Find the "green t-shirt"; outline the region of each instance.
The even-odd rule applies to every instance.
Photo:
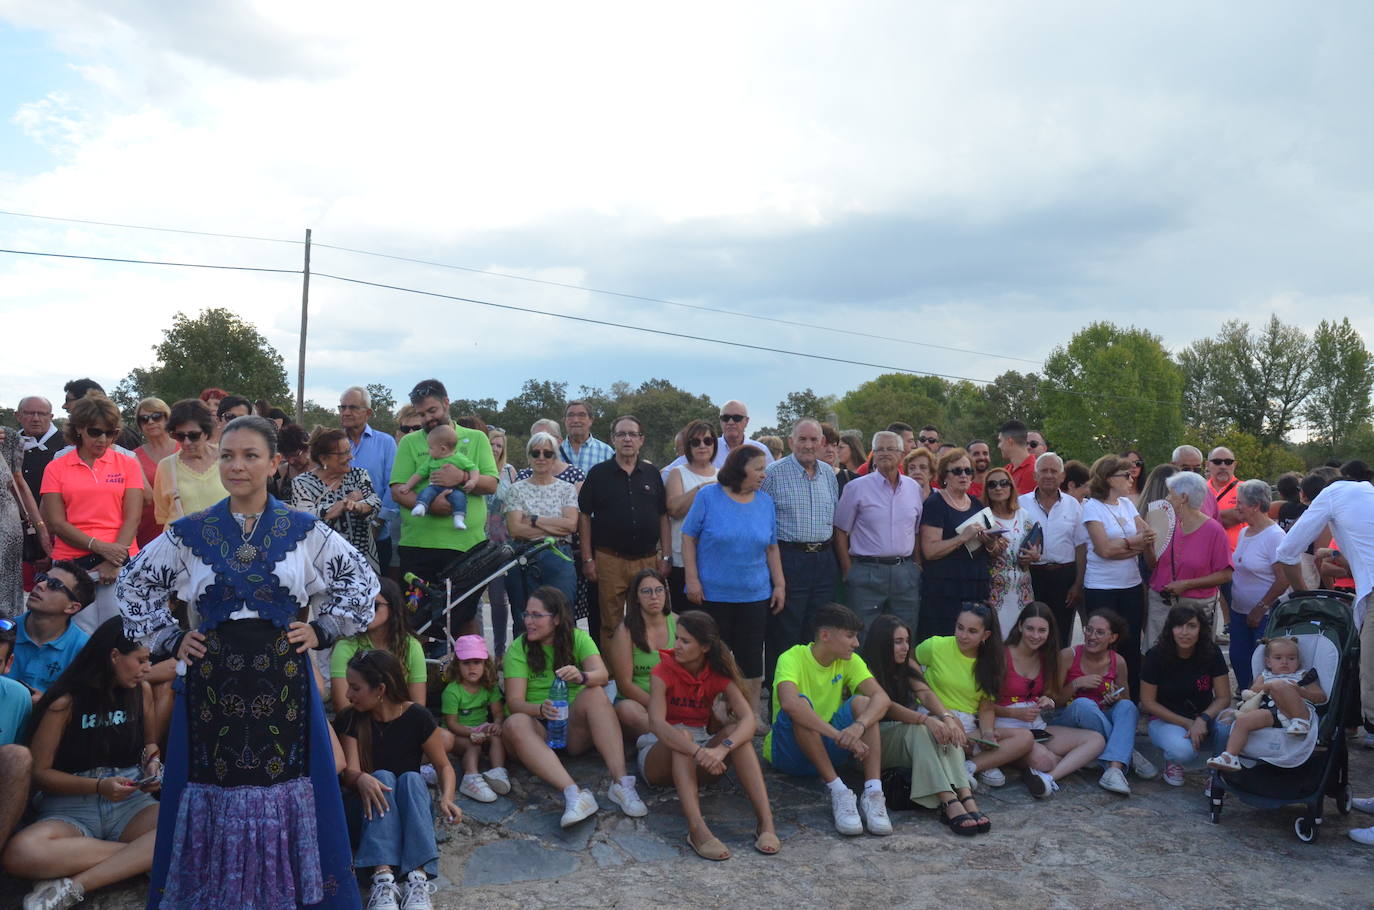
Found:
[[[860,684],[873,677],[862,658],[856,653],[846,660],[837,660],[826,667],[818,663],[809,644],[800,644],[790,648],[779,656],[774,672],[772,718],[775,722],[782,707],[778,691],[782,682],[792,682],[800,694],[807,697],[818,717],[828,722],[843,704],[846,690],[851,694],[857,691]],[[764,757],[771,760],[772,732],[771,728],[764,742]]]
[[[650,676],[653,669],[660,661],[660,655],[656,649],[652,649],[648,652],[642,651],[632,644],[633,673],[632,677],[633,683],[647,693],[650,689]],[[670,612],[666,617],[668,634],[667,641],[667,649],[671,649],[675,646],[676,632],[676,616]]]
[[[450,464],[462,470],[468,471],[477,470],[476,464],[471,458],[464,454],[456,451],[451,455],[441,458],[435,458],[426,451],[426,456],[415,473],[426,479],[443,465]]]
[[[341,679],[346,677],[348,662],[359,652],[378,648],[365,632],[337,641],[333,647],[330,662],[330,676],[334,679]],[[414,636],[409,636],[406,657],[404,663],[407,683],[425,683],[428,677],[427,668],[421,644]]]
[[[552,644],[543,644],[545,659],[545,671],[533,678],[529,669],[525,635],[521,635],[512,642],[504,656],[504,675],[506,679],[520,678],[528,680],[525,701],[532,704],[539,704],[547,699],[555,672]],[[580,629],[574,629],[573,655],[575,664],[580,665],[587,657],[601,653],[588,633]],[[578,684],[568,683],[570,704],[583,687]]]
[[[438,516],[431,513],[420,516],[412,515],[409,509],[401,509],[402,531],[399,545],[435,549],[466,551],[485,540],[486,496],[469,494],[467,498],[466,530],[454,528],[451,516]],[[421,430],[408,434],[398,443],[390,483],[403,485],[430,459],[425,433]],[[496,477],[498,473],[488,438],[485,434],[453,424],[457,439],[456,452],[473,460],[480,475]],[[423,490],[428,483],[417,486],[416,491]]]
[[[915,652],[915,659],[923,668],[927,683],[943,704],[950,709],[972,714],[977,713],[981,700],[992,697],[982,692],[974,678],[975,659],[964,656],[959,649],[957,639],[952,636],[937,636],[926,639],[918,645]]]
[[[474,693],[467,690],[460,682],[454,681],[444,687],[441,698],[441,712],[443,716],[457,715],[459,724],[469,727],[476,727],[491,721],[489,706],[502,700],[502,694],[497,687],[483,688]]]

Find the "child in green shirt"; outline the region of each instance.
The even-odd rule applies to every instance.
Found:
[[[504,709],[501,691],[498,687],[495,665],[482,636],[473,634],[459,637],[454,644],[455,657],[446,670],[445,678],[449,681],[442,693],[441,709],[446,727],[456,738],[454,751],[460,755],[464,773],[458,792],[480,802],[494,802],[499,794],[509,793],[511,787],[505,767],[505,749],[501,738]],[[490,751],[491,769],[479,774],[479,763],[484,747]]]
[[[432,483],[419,492],[411,514],[421,516],[427,514],[429,506],[442,494],[446,497],[452,508],[453,524],[456,529],[466,529],[467,492],[472,491],[478,478],[476,462],[465,455],[457,452],[457,434],[451,426],[441,424],[429,432],[426,438],[429,454],[429,458],[418,466],[416,473],[409,478],[402,487],[403,492],[410,493],[419,485],[427,481],[431,474],[445,464],[450,464],[471,474],[463,488],[447,488]]]

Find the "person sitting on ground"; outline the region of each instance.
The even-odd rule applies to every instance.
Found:
[[[410,631],[407,609],[401,589],[393,579],[379,577],[380,589],[374,600],[374,614],[365,631],[339,640],[332,648],[330,658],[330,702],[335,713],[341,712],[348,705],[346,680],[348,663],[358,653],[379,648],[389,652],[401,663],[406,680],[408,700],[422,705],[426,703],[426,687],[428,672],[421,643]]]
[[[1165,755],[1164,781],[1173,787],[1184,784],[1184,766],[1194,762],[1201,754],[1215,754],[1223,750],[1231,727],[1217,719],[1221,711],[1231,706],[1231,691],[1227,665],[1213,639],[1210,612],[1191,605],[1176,605],[1170,611],[1159,639],[1146,655],[1142,665],[1141,710],[1149,715],[1148,736]]]
[[[89,635],[71,620],[95,598],[94,583],[86,572],[74,561],[59,558],[46,572],[35,575],[33,590],[28,595],[26,612],[16,618],[16,641],[11,665],[6,674],[24,684],[39,695],[47,690],[75,658],[89,639]]]
[[[649,811],[636,792],[635,776],[627,774],[621,726],[604,689],[610,676],[590,635],[575,626],[565,595],[553,586],[541,586],[531,594],[524,614],[525,633],[513,641],[503,657],[508,717],[503,724],[503,744],[532,774],[563,792],[565,806],[561,826],[567,828],[596,813],[599,807],[592,790],[579,788],[548,743],[545,724],[559,715],[549,696],[555,676],[567,683],[566,753],[575,757],[594,746],[614,778],[607,795],[629,817],[642,817]]]
[[[347,762],[341,777],[344,785],[356,793],[363,820],[354,860],[356,867],[372,868],[370,908],[396,907],[397,873],[407,873],[403,906],[409,910],[430,910],[429,894],[435,889],[428,879],[438,874],[438,851],[428,788],[419,770],[425,760],[437,769],[440,788],[438,810],[451,825],[462,820],[462,810],[454,803],[455,775],[445,750],[445,740],[428,709],[409,700],[401,663],[387,651],[371,650],[356,654],[348,663],[347,690],[350,707],[337,718]]]
[[[4,850],[4,871],[18,877],[45,880],[24,900],[25,909],[64,910],[83,900],[87,893],[151,870],[159,805],[152,795],[160,788],[161,770],[152,691],[145,678],[150,670],[149,649],[125,637],[122,618],[116,616],[102,624],[34,708],[30,729],[34,784],[40,795],[35,822],[15,835]]]
[[[1048,734],[1048,740],[1036,742],[1025,760],[1026,772],[1022,775],[1029,791],[1037,798],[1051,797],[1059,788],[1058,781],[1098,758],[1107,743],[1101,732],[1059,725],[1047,725],[1044,714],[1056,707],[1055,694],[1060,679],[1058,635],[1054,614],[1045,603],[1031,602],[1017,616],[1007,637],[1007,673],[995,707],[997,726],[1026,728]]]
[[[505,750],[501,735],[505,712],[494,661],[481,635],[463,635],[454,642],[454,658],[446,668],[445,679],[449,681],[442,692],[441,709],[445,725],[457,740],[453,750],[460,756],[464,774],[459,787],[459,793],[481,802],[492,802],[512,789],[505,766]],[[489,752],[491,768],[479,773],[480,761],[484,747]]]
[[[958,835],[971,836],[980,832],[978,817],[966,811],[969,804],[978,812],[963,754],[966,737],[962,724],[939,700],[912,659],[912,629],[897,616],[889,614],[875,620],[864,645],[864,659],[892,702],[880,726],[883,769],[898,768],[910,773],[909,799],[912,804],[940,810],[940,821]]]
[[[799,776],[819,776],[829,789],[835,826],[842,835],[859,835],[866,827],[870,834],[884,836],[893,833],[881,784],[881,739],[878,723],[886,715],[891,701],[856,652],[862,623],[854,612],[841,604],[830,603],[820,606],[815,613],[815,642],[797,645],[780,654],[774,673],[772,700],[772,724],[763,744],[763,754],[779,772]],[[865,781],[861,800],[840,779],[837,770],[853,759],[861,761]]]
[[[0,618],[0,747],[21,742],[34,704],[30,689],[19,681],[6,675],[13,662],[18,623],[15,619]]]
[[[1264,644],[1264,671],[1253,682],[1253,688],[1247,688],[1240,694],[1244,701],[1232,724],[1225,751],[1207,761],[1208,767],[1220,770],[1237,771],[1241,769],[1239,758],[1251,733],[1260,729],[1279,726],[1291,735],[1306,737],[1316,720],[1314,705],[1326,702],[1327,695],[1320,685],[1315,667],[1302,668],[1298,638],[1289,636],[1266,640]]]
[[[966,604],[956,618],[954,636],[933,636],[921,642],[915,650],[915,660],[924,670],[928,684],[965,730],[968,775],[988,787],[1002,787],[1006,781],[1001,767],[1018,761],[1028,755],[1035,741],[1029,729],[997,728],[995,722],[995,700],[1002,687],[1006,672],[1005,644],[994,611],[986,604]],[[971,811],[984,831],[990,826],[982,812]]]
[[[728,860],[730,851],[709,829],[701,812],[698,786],[718,779],[731,764],[756,813],[755,849],[769,856],[780,850],[760,761],[751,744],[755,720],[732,655],[722,641],[715,622],[707,613],[693,610],[678,616],[679,630],[670,649],[660,650],[660,660],[650,673],[650,731],[638,741],[640,772],[649,783],[660,786],[673,783],[689,827],[688,843],[698,855],[711,860]],[[713,705],[722,698],[733,722],[720,727],[713,717]]]
[[[617,689],[615,707],[622,728],[629,736],[642,737],[650,732],[649,705],[650,672],[660,661],[660,654],[675,647],[677,618],[672,612],[664,576],[655,569],[644,569],[636,574],[627,592],[625,618],[609,645],[609,658]]]
[[[1059,658],[1058,702],[1065,706],[1055,718],[1056,725],[1096,732],[1105,738],[1105,746],[1097,758],[1104,770],[1099,780],[1101,788],[1122,795],[1130,795],[1131,791],[1125,775],[1129,767],[1141,779],[1154,779],[1159,770],[1133,747],[1140,710],[1128,696],[1129,669],[1124,657],[1116,651],[1116,645],[1128,635],[1128,626],[1118,614],[1106,607],[1090,612],[1083,628],[1084,643],[1061,651]]]
[[[453,524],[456,529],[466,529],[467,494],[472,492],[478,479],[476,463],[467,455],[457,452],[457,435],[451,426],[441,424],[430,431],[426,439],[428,450],[428,459],[419,464],[415,472],[401,486],[401,492],[408,494],[413,492],[417,486],[427,482],[432,472],[445,465],[452,465],[469,473],[467,483],[460,489],[429,484],[417,494],[417,501],[411,511],[411,515],[422,516],[427,514],[429,507],[440,495],[444,495],[451,507]]]

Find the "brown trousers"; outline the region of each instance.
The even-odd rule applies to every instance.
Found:
[[[600,610],[601,647],[605,649],[624,617],[627,592],[635,575],[641,570],[657,568],[658,557],[654,554],[637,559],[625,559],[602,549],[597,549],[594,554],[597,577],[598,599]]]

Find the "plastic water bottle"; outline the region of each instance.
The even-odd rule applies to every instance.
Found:
[[[551,749],[559,749],[565,747],[569,712],[567,683],[560,678],[555,677],[550,689],[549,698],[555,708],[556,716],[547,722],[547,743]]]

